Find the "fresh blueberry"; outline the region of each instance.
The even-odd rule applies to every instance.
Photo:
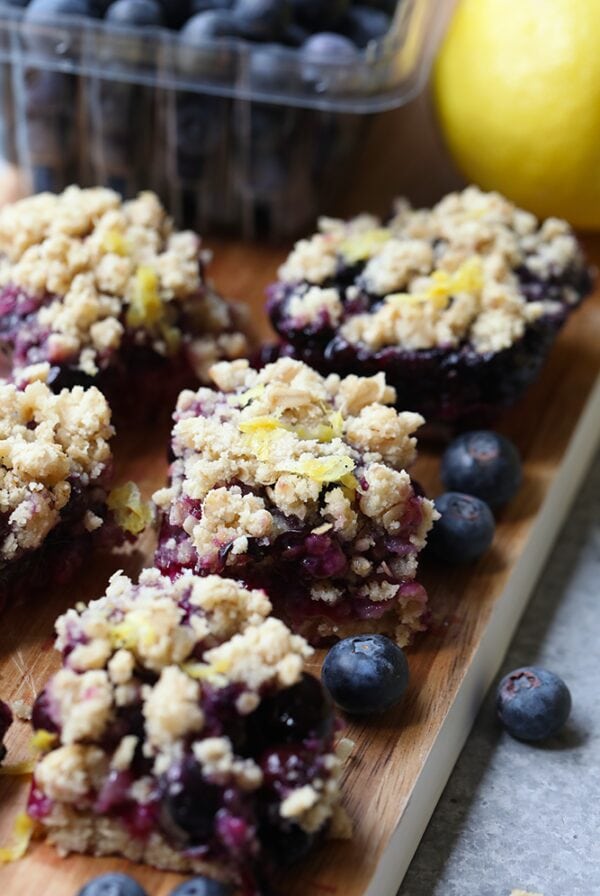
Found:
[[[569,689],[561,678],[552,672],[539,667],[524,667],[515,670],[504,677],[498,686],[496,705],[498,718],[506,729],[513,737],[526,741],[541,741],[557,733],[565,724],[569,716],[571,708],[571,697]]]
[[[163,13],[160,5],[154,0],[116,0],[108,9],[105,16],[105,20],[113,24],[128,26],[153,27],[164,25]]]
[[[349,0],[328,0],[324,2],[320,0],[291,0],[294,20],[310,31],[325,30],[334,27],[343,17],[349,5]]]
[[[79,891],[78,896],[147,896],[146,891],[140,886],[136,880],[126,874],[118,873],[108,873],[92,879]]]
[[[236,0],[233,10],[238,26],[240,35],[250,40],[263,41],[275,40],[281,36],[291,21],[291,14],[289,0]]]
[[[237,20],[229,11],[216,10],[197,13],[187,21],[180,33],[183,40],[190,44],[204,45],[213,38],[232,37],[238,35]]]
[[[91,16],[93,13],[92,6],[89,0],[32,0],[27,9],[26,14],[27,20],[33,22],[48,22],[53,20],[54,16],[58,15],[83,16]]]
[[[164,777],[162,787],[164,796],[162,809],[161,822],[170,836],[190,846],[203,845],[213,832],[216,814],[219,808],[221,793],[219,788],[207,782],[203,777],[201,768],[192,757],[187,757],[180,762],[173,765]]]
[[[268,43],[256,46],[252,51],[249,57],[249,79],[252,86],[264,90],[281,90],[289,79],[286,75],[286,69],[282,62],[282,56],[284,52],[279,44]],[[255,104],[252,108],[252,112],[261,107]],[[274,114],[281,114],[278,107]]]
[[[301,51],[303,58],[308,62],[317,64],[322,63],[340,63],[345,64],[354,62],[357,57],[357,51],[353,43],[347,38],[338,34],[326,32],[322,32],[313,35],[303,44]]]
[[[474,495],[480,498],[492,507],[498,507],[509,501],[521,486],[522,476],[521,462],[517,449],[507,438],[493,431],[481,430],[462,434],[452,441],[444,453],[441,464],[441,477],[446,489]]]
[[[179,885],[171,892],[170,896],[231,896],[232,892],[232,888],[228,885],[205,877],[195,877]]]
[[[367,46],[370,41],[379,39],[388,32],[391,23],[389,17],[385,12],[365,6],[352,6],[345,17],[342,26],[344,33],[358,46],[362,48]]]
[[[29,0],[0,0],[0,7],[5,6],[16,8],[23,8],[28,5]]]
[[[326,738],[333,734],[334,720],[331,702],[327,693],[319,681],[311,675],[305,673],[298,683],[264,699],[258,708],[248,719],[252,740],[259,744],[263,742],[272,743],[288,743],[301,741],[309,737]]]
[[[361,635],[343,639],[332,647],[326,656],[322,669],[322,681],[335,703],[348,713],[357,714],[368,714],[382,712],[398,702],[406,690],[409,680],[408,663],[402,650],[390,639],[381,635]]]
[[[493,540],[495,528],[494,518],[488,505],[479,498],[458,492],[447,492],[435,499],[435,506],[441,516],[434,524],[428,539],[428,548],[438,559],[450,564],[457,565],[474,561],[489,548]]]

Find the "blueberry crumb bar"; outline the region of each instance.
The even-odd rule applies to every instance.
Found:
[[[554,218],[541,222],[496,193],[486,193],[473,187],[448,195],[430,210],[413,210],[404,200],[397,203],[395,213],[387,223],[365,213],[349,221],[322,219],[318,234],[298,242],[279,272],[279,282],[269,289],[268,308],[272,322],[283,341],[280,351],[305,361],[323,372],[370,374],[381,370],[397,392],[399,407],[421,412],[429,422],[481,422],[516,401],[540,371],[553,340],[569,314],[591,288],[591,277],[574,234],[567,222]]]
[[[396,395],[381,373],[369,378],[320,375],[302,362],[283,358],[257,372],[244,360],[216,364],[210,372],[215,388],[182,392],[176,410],[169,486],[154,495],[162,519],[155,564],[173,579],[189,568],[199,575],[218,573],[266,590],[278,615],[312,643],[373,631],[391,635],[402,646],[426,626],[426,592],[415,580],[418,553],[423,547],[435,513],[432,503],[421,495],[406,469],[416,457],[415,431],[424,421],[417,413],[399,413],[391,406]]]
[[[54,394],[43,382],[33,382],[22,391],[12,384],[0,384],[0,599],[42,585],[66,581],[91,545],[101,540],[108,545],[118,542],[122,536],[114,513],[107,505],[112,469],[111,439],[113,434],[108,403],[98,389],[77,387]]]
[[[109,397],[112,406],[156,405],[174,397],[182,386],[204,379],[208,366],[217,360],[245,356],[248,346],[242,309],[223,300],[205,279],[204,268],[209,255],[201,250],[200,240],[192,231],[177,232],[156,196],[148,191],[124,203],[116,192],[103,188],[81,189],[72,185],[59,195],[42,193],[5,207],[0,212],[0,374],[19,384],[42,378],[56,391],[64,386],[96,384]]]
[[[135,584],[123,574],[114,574],[104,597],[68,612],[58,620],[56,645],[64,663],[37,698],[33,711],[34,741],[45,751],[35,770],[27,809],[61,853],[117,854],[167,870],[206,873],[237,885],[246,896],[260,896],[262,882],[277,865],[302,856],[322,835],[348,835],[348,822],[338,803],[342,750],[333,748],[336,724],[330,704],[319,682],[303,670],[312,648],[271,614],[267,595],[216,576],[197,577],[187,572],[174,582],[149,568]]]

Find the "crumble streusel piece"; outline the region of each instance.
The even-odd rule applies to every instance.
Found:
[[[147,192],[130,201],[122,201],[118,194],[105,188],[83,189],[72,186],[59,195],[41,193],[0,210],[0,362],[0,372],[18,383],[43,378],[55,391],[63,386],[97,384],[113,402],[134,408],[139,401],[156,406],[166,388],[173,399],[180,387],[206,378],[207,368],[218,359],[242,357],[249,350],[241,307],[226,303],[204,278],[204,267],[209,255],[201,250],[200,240],[193,232],[177,232],[155,194]]]
[[[28,807],[61,853],[119,854],[164,869],[207,873],[234,883],[244,882],[248,896],[258,896],[260,879],[271,867],[302,855],[327,831],[332,832],[343,815],[338,803],[341,762],[334,749],[335,722],[331,706],[318,680],[304,672],[304,660],[313,653],[305,641],[269,614],[271,607],[265,593],[216,576],[202,578],[186,573],[173,582],[154,569],[146,569],[136,584],[122,574],[113,575],[105,596],[58,619],[56,645],[64,661],[37,700],[32,715],[36,742],[48,750],[36,767]]]
[[[24,591],[39,584],[47,585],[54,578],[63,582],[84,555],[92,540],[102,539],[109,544],[120,538],[114,516],[107,506],[107,493],[112,473],[112,457],[109,443],[113,433],[107,401],[96,388],[85,389],[78,387],[53,394],[45,383],[34,382],[22,390],[11,384],[0,384],[0,601],[19,588]]]
[[[414,210],[404,201],[397,202],[395,215],[386,223],[365,214],[347,222],[323,218],[318,234],[299,242],[280,269],[280,282],[270,288],[268,306],[273,324],[284,341],[281,351],[306,361],[324,372],[372,374],[382,370],[397,392],[398,406],[420,412],[429,420],[449,422],[492,415],[500,407],[513,403],[539,372],[555,335],[568,315],[590,289],[591,279],[574,233],[567,222],[553,218],[540,223],[532,214],[519,209],[501,196],[472,187],[449,195],[430,210]]]
[[[415,431],[424,421],[418,414],[394,411],[395,394],[381,373],[370,378],[329,376],[325,378],[300,361],[281,359],[257,372],[244,360],[213,366],[210,374],[218,392],[207,388],[181,394],[176,410],[170,485],[153,496],[163,516],[155,564],[173,578],[188,568],[201,575],[218,572],[266,590],[278,614],[312,642],[369,631],[389,634],[404,646],[424,625],[426,593],[415,581],[417,561],[435,512],[431,502],[416,492],[406,468],[416,457]]]

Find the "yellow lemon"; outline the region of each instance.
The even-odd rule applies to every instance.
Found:
[[[441,49],[434,72],[434,92],[440,120],[450,150],[465,175],[484,189],[495,189],[540,216],[557,215],[567,219],[576,227],[600,230],[600,0],[461,0]]]

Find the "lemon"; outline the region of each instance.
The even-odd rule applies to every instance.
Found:
[[[563,217],[582,229],[600,229],[600,0],[461,0],[442,46],[434,71],[434,93],[441,125],[452,154],[465,175],[485,189],[496,189],[541,217],[551,215]]]

